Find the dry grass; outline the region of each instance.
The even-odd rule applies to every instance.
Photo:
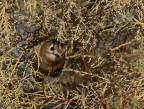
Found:
[[[0,63],[1,67],[0,74],[0,107],[3,109],[48,109],[94,109],[140,109],[144,108],[143,95],[144,97],[143,85],[144,69],[143,71],[144,63],[143,39],[144,33],[144,4],[143,0],[1,0],[0,5],[1,12],[0,13]],[[61,76],[57,80],[49,84],[46,78],[44,82],[36,82],[35,79],[36,71],[34,71],[31,65],[32,63],[32,59],[35,54],[34,48],[41,42],[45,40],[49,40],[55,38],[62,40],[69,40],[69,44],[67,52],[67,61]]]

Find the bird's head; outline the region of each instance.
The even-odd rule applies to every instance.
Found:
[[[44,42],[45,43],[41,46],[40,55],[41,53],[43,57],[44,55],[45,59],[47,59],[52,62],[56,62],[60,60],[65,57],[66,48],[67,42],[61,42],[57,40],[53,39],[55,40]]]

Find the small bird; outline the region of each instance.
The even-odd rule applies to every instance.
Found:
[[[66,42],[62,43],[59,41],[55,39],[51,40],[53,41],[47,41],[43,43],[39,50],[38,56],[34,59],[34,63],[33,65],[34,69],[39,71],[41,73],[45,75],[52,76],[50,77],[55,77],[59,76],[64,66],[65,62],[65,58],[66,46]]]

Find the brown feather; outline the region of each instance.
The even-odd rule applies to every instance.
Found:
[[[54,59],[52,59],[51,55],[53,56],[53,54],[51,54],[48,52],[48,50],[51,44],[49,43],[51,42],[46,41],[48,42],[44,42],[41,47],[40,47],[38,51],[38,55],[34,60],[33,66],[35,70],[37,70],[41,73],[45,75],[49,75],[50,76],[55,77],[59,75],[60,75],[61,72],[65,63],[65,53],[58,58],[57,56],[54,61]],[[54,47],[55,45],[55,51],[56,49],[57,53],[62,54],[63,50],[64,52],[63,48],[57,46],[59,45],[55,44]]]

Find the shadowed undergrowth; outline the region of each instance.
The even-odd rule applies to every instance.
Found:
[[[143,54],[144,18],[143,20],[144,10],[144,4],[142,0],[137,1],[135,0],[61,0],[4,0],[0,2],[1,13],[0,11],[0,63],[1,67],[0,74],[0,107],[6,109],[51,109],[53,108],[60,109],[122,109],[134,108],[140,109],[144,108],[143,97],[143,76],[144,78],[143,69],[144,61]],[[66,55],[66,63],[61,75],[53,83],[48,83],[47,77],[44,77],[44,81],[40,82],[35,81],[35,77],[38,72],[32,68],[32,59],[36,54],[35,49],[39,44],[45,40],[50,40],[55,38],[61,41],[69,40],[68,49]]]

